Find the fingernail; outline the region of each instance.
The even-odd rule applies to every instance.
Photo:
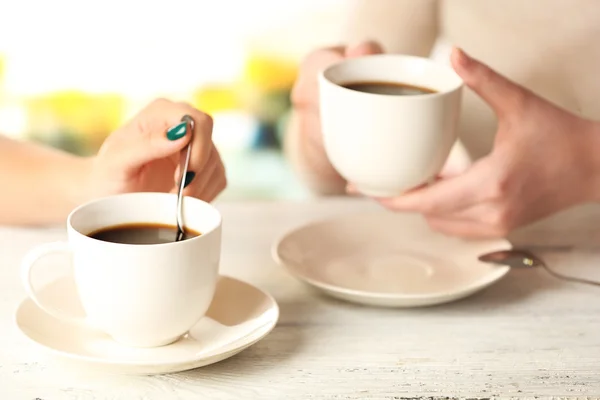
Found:
[[[184,183],[184,188],[188,186],[193,180],[194,179],[196,174],[192,171],[188,171],[185,176]]]
[[[467,67],[471,60],[471,57],[460,48],[455,48],[455,59],[458,64],[462,67]]]
[[[346,193],[351,196],[363,196],[358,189],[354,184],[348,184],[346,187]]]
[[[174,126],[170,128],[167,132],[167,138],[172,141],[178,140],[179,139],[186,135],[187,131],[187,122],[183,121],[185,122],[181,122]]]
[[[361,56],[371,54],[376,54],[384,52],[382,48],[379,43],[373,40],[363,40],[358,42],[352,43],[346,47],[345,54],[348,57]]]

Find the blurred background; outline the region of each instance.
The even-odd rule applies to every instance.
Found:
[[[215,121],[214,140],[222,155],[228,171],[229,186],[221,199],[251,199],[302,198],[309,195],[293,175],[282,155],[281,143],[289,107],[289,94],[303,56],[315,47],[336,44],[341,38],[344,15],[352,4],[347,0],[312,0],[292,1],[270,0],[175,0],[150,2],[121,0],[88,1],[60,0],[0,1],[0,133],[14,137],[38,141],[78,154],[94,154],[105,137],[157,96],[188,102],[212,115]]]

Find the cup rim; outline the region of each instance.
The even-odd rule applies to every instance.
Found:
[[[353,93],[356,95],[378,98],[396,99],[400,98],[411,99],[430,99],[447,95],[462,89],[464,86],[464,82],[460,76],[456,73],[452,67],[435,61],[430,58],[405,54],[383,53],[385,54],[377,54],[348,58],[339,61],[324,68],[319,71],[318,76],[320,81],[328,84],[345,93]],[[327,75],[330,71],[336,68],[340,68],[342,65],[368,59],[375,61],[383,59],[410,60],[431,65],[441,70],[445,70],[456,78],[456,83],[452,84],[451,87],[445,90],[437,90],[433,93],[416,94],[408,96],[360,92],[345,87],[331,80]]]
[[[93,238],[84,233],[72,226],[72,219],[75,214],[85,208],[109,199],[140,196],[144,196],[177,197],[176,193],[152,192],[130,192],[100,197],[81,204],[72,210],[69,214],[66,221],[67,229],[79,237],[93,241],[104,246],[144,248],[155,248],[179,245],[185,243],[192,243],[199,240],[217,230],[222,226],[222,215],[213,204],[191,196],[184,196],[184,199],[200,202],[209,207],[215,212],[217,219],[217,223],[210,229],[195,237],[178,242],[172,242],[152,244],[135,244],[119,243],[103,241]]]

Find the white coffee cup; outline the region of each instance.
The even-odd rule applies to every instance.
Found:
[[[461,78],[448,66],[423,58],[406,55],[383,54],[347,59],[328,67],[319,74],[320,114],[325,150],[332,165],[346,180],[354,184],[362,194],[379,197],[395,196],[431,180],[440,172],[457,138],[457,129],[463,85]],[[436,93],[413,95],[391,95],[367,93],[346,88],[341,85],[356,82],[387,82],[400,83],[432,89]]]
[[[213,206],[196,198],[186,197],[183,202],[183,218],[186,227],[201,235],[178,242],[145,245],[112,243],[85,236],[96,230],[124,224],[139,223],[176,224],[176,195],[163,193],[130,193],[103,198],[80,206],[71,212],[67,221],[68,242],[48,243],[34,249],[27,254],[22,263],[22,279],[28,294],[39,307],[56,318],[103,331],[122,344],[135,347],[154,347],[169,344],[179,339],[204,316],[212,300],[217,283],[221,248],[221,215]],[[32,269],[38,260],[46,255],[62,251],[72,255],[75,284],[86,316],[82,318],[65,314],[38,298],[32,284]]]

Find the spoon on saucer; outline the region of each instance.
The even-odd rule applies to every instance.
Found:
[[[478,257],[479,261],[501,265],[505,265],[516,268],[529,268],[542,267],[550,274],[555,277],[562,280],[585,284],[596,286],[600,286],[600,282],[574,277],[564,275],[549,268],[543,260],[530,252],[525,250],[515,249],[507,250],[496,251],[484,254]]]
[[[177,198],[177,211],[176,215],[177,227],[177,232],[175,241],[181,241],[183,238],[185,233],[184,228],[182,208],[183,208],[183,192],[185,185],[185,178],[188,171],[192,145],[192,140],[191,138],[186,148],[186,155],[184,160],[180,167],[180,177],[179,188]],[[189,134],[192,135],[194,130],[194,120],[189,115],[186,115],[182,118],[182,122],[187,122],[186,129],[189,129]]]

